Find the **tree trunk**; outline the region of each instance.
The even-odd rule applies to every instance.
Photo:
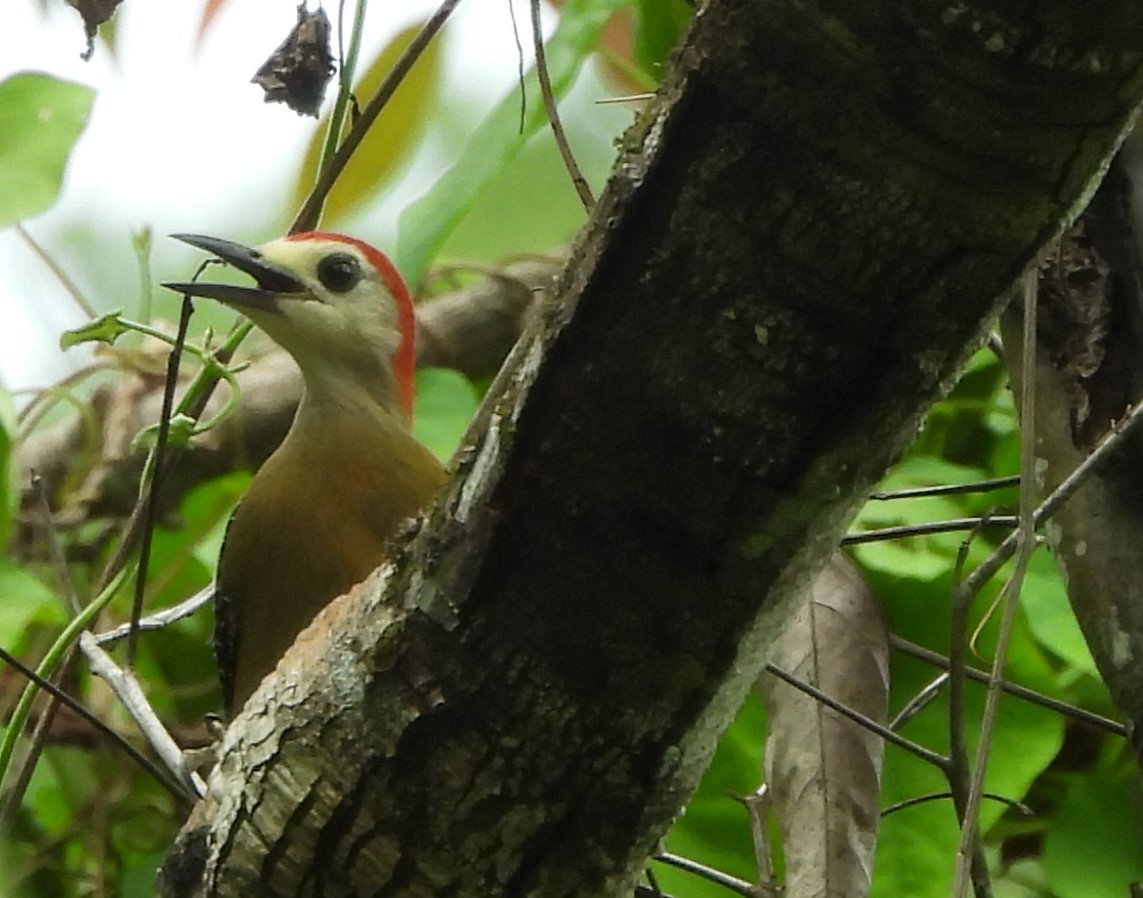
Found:
[[[576,246],[560,286],[514,351],[477,418],[450,488],[394,565],[319,617],[228,731],[210,791],[165,868],[164,894],[614,896],[629,891],[647,856],[695,787],[716,741],[755,679],[784,610],[828,555],[868,491],[912,438],[925,410],[948,387],[1009,285],[1075,215],[1119,140],[1143,87],[1143,15],[1129,2],[1101,4],[1102,18],[1076,3],[882,3],[712,0],[702,7],[656,100],[625,139],[616,171]]]
[[[1143,394],[1143,255],[1132,208],[1133,181],[1139,183],[1143,135],[1135,132],[1085,213],[1041,267],[1036,376],[1036,448],[1041,490],[1053,491],[1090,453],[1098,442]],[[1115,703],[1127,719],[1136,756],[1143,764],[1143,618],[1140,585],[1143,579],[1143,438],[1136,431],[1085,483],[1082,489],[1055,515],[1046,530],[1065,581],[1071,603],[1092,655]],[[1019,311],[1015,308],[1002,319],[1010,378],[1020,384],[1019,360],[1023,340]]]

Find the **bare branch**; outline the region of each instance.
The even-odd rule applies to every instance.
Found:
[[[595,198],[574,156],[561,122],[546,62],[540,13],[540,0],[531,0],[531,10],[532,30],[538,78],[546,112],[560,154],[585,211],[590,214],[595,204]]]
[[[155,714],[133,674],[118,667],[104,650],[100,647],[91,633],[85,631],[80,637],[79,644],[94,673],[104,679],[123,703],[138,725],[150,744],[177,782],[196,796],[201,797],[205,794],[205,782],[198,774],[187,770],[181,750]]]
[[[460,0],[444,0],[406,48],[352,125],[349,132],[319,176],[317,181],[295,218],[289,230],[290,234],[311,230],[319,223],[325,200],[330,190],[378,116],[410,70],[459,4]]]

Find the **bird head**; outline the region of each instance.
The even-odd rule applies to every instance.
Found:
[[[415,314],[410,295],[399,273],[385,255],[363,241],[333,233],[307,232],[275,240],[253,248],[218,238],[185,234],[172,235],[177,239],[208,252],[255,279],[252,287],[203,282],[167,283],[163,285],[184,294],[216,299],[243,313],[293,356],[311,388],[332,381],[345,381],[393,391],[406,416],[412,415]]]

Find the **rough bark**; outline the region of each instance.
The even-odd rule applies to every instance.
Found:
[[[926,407],[944,391],[995,309],[996,299],[1075,214],[1141,95],[1143,18],[1131,3],[1104,4],[1100,17],[1074,3],[881,3],[714,0],[702,7],[658,97],[624,142],[617,169],[578,243],[559,286],[491,389],[449,489],[393,566],[319,617],[227,732],[220,769],[167,867],[166,894],[614,896],[629,891],[646,857],[693,790],[719,735],[756,677],[783,611],[831,551],[855,508],[911,438]]]
[[[1071,473],[1130,406],[1143,396],[1143,260],[1131,202],[1132,183],[1125,161],[1134,157],[1138,168],[1141,137],[1135,136],[1080,220],[1065,235],[1058,248],[1041,266],[1036,381],[1036,448],[1040,480],[1035,486],[1046,495]],[[1143,721],[1143,540],[1143,438],[1133,434],[1056,515],[1046,528],[1076,616],[1111,696],[1130,724],[1136,756],[1143,760],[1140,725]],[[1022,338],[1019,309],[1002,318],[1011,378],[1018,385]]]

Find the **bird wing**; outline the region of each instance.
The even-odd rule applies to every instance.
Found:
[[[221,685],[224,710],[228,717],[235,711],[233,704],[235,685],[235,673],[239,649],[240,633],[236,604],[233,598],[228,596],[216,582],[213,599],[215,618],[213,644]]]
[[[232,716],[235,710],[234,705],[236,670],[241,630],[236,597],[229,595],[223,587],[220,576],[216,574],[213,598],[214,618],[213,647],[219,674],[222,694],[224,711],[228,718]],[[231,514],[224,533],[223,546],[234,522],[236,511]]]

